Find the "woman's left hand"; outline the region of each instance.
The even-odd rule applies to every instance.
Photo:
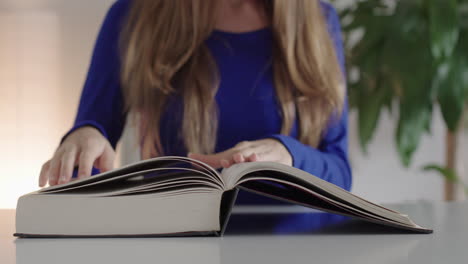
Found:
[[[263,161],[276,162],[291,166],[292,166],[292,158],[290,153],[282,143],[274,139],[261,139],[263,140],[251,141],[245,141],[238,144],[232,148],[222,152],[210,155],[206,155],[193,153],[189,153],[188,157],[206,163],[215,168],[228,168],[234,164],[238,163],[249,162]]]

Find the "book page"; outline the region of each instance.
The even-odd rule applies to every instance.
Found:
[[[392,222],[396,224],[414,227],[414,225],[407,222],[401,222],[386,218],[382,216],[361,210],[348,204],[335,200],[285,179],[275,179],[273,180],[269,177],[252,177],[248,178],[245,178],[239,182],[240,186],[248,190],[252,190],[259,193],[267,194],[273,198],[278,198],[309,207],[319,209],[324,211],[358,217],[366,219],[371,219],[386,222]]]
[[[189,179],[195,177],[205,177],[207,185],[221,190],[224,189],[224,185],[216,171],[208,168],[206,164],[204,165],[195,161],[178,157],[162,157],[155,159],[144,161],[115,170],[80,180],[75,181],[65,184],[51,187],[40,190],[39,193],[45,193],[70,192],[81,188],[81,192],[85,189],[94,190],[95,193],[100,191],[104,192],[115,191],[121,189],[131,189],[135,187],[169,179],[175,179],[184,178]]]
[[[284,179],[291,182],[319,193],[324,196],[359,209],[371,213],[375,215],[379,215],[397,222],[413,224],[407,216],[370,202],[352,194],[333,184],[323,180],[306,172],[293,167],[278,163],[272,162],[254,162],[250,163],[237,164],[228,169],[224,170],[222,174],[227,184],[228,188],[233,188],[242,182],[243,178],[247,177],[252,178],[258,175],[259,176],[270,178],[271,180]]]

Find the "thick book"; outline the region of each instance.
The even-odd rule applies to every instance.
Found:
[[[204,163],[184,157],[160,157],[129,165],[122,168],[65,184],[42,189],[19,198],[16,213],[16,237],[130,237],[223,235],[239,188],[272,198],[329,212],[353,217],[380,224],[419,233],[432,233],[431,229],[423,228],[412,221],[408,216],[386,208],[363,199],[337,186],[296,168],[273,162],[256,162],[237,164],[220,172]]]

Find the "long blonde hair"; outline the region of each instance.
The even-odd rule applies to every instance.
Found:
[[[164,154],[160,134],[160,124],[169,96],[180,95],[183,101],[182,137],[188,151],[198,153],[212,153],[215,149],[217,125],[217,107],[215,96],[219,86],[219,75],[217,67],[205,42],[213,31],[218,0],[138,0],[133,2],[122,38],[122,85],[126,108],[139,122],[143,159]],[[282,134],[289,134],[297,117],[299,121],[299,138],[302,143],[313,146],[318,145],[330,119],[334,113],[341,113],[344,103],[345,92],[343,77],[320,5],[319,0],[265,0],[266,10],[270,18],[274,38],[273,61],[274,81],[277,97],[282,113]]]

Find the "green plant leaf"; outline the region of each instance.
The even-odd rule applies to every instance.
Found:
[[[403,164],[407,167],[410,165],[413,154],[419,145],[420,140],[431,121],[432,117],[432,110],[431,105],[419,105],[400,103],[400,116],[396,135],[397,147]]]
[[[427,172],[429,171],[433,171],[437,172],[447,180],[453,183],[457,183],[459,180],[455,171],[449,168],[438,166],[440,165],[432,164],[431,164],[424,167],[423,170]]]
[[[348,84],[348,95],[350,108],[357,108],[360,102],[360,86],[362,85],[361,82],[358,81],[358,82]]]
[[[381,100],[378,98],[366,97],[359,105],[359,113],[358,118],[359,132],[359,136],[362,149],[367,153],[367,146],[375,131],[380,114],[382,105]]]
[[[460,0],[458,4],[459,8],[458,7],[459,13],[460,25],[461,27],[466,29],[468,26],[468,1],[466,0]]]
[[[464,90],[465,88],[460,79],[463,72],[462,68],[464,63],[457,58],[453,58],[449,63],[441,66],[446,69],[439,70],[434,80],[433,84],[438,91],[438,101],[441,107],[442,114],[447,127],[452,132],[456,130],[460,122],[464,107],[465,101]]]
[[[353,52],[357,52],[360,54],[365,54],[369,52],[379,48],[382,44],[383,39],[387,38],[387,29],[391,26],[392,20],[391,22],[391,17],[383,16],[372,16],[367,19],[365,23],[364,31],[364,35],[362,39]]]
[[[366,153],[366,148],[375,130],[382,106],[382,92],[377,81],[381,74],[381,63],[380,59],[383,45],[381,45],[386,36],[385,29],[391,23],[387,23],[388,17],[384,16],[376,16],[375,13],[376,8],[384,8],[378,1],[367,1],[358,3],[357,9],[353,12],[354,16],[354,21],[345,30],[348,34],[352,34],[356,28],[364,29],[364,36],[351,51],[351,66],[359,70],[360,74],[360,79],[350,85],[349,95],[352,108],[357,108],[358,115],[359,135],[362,150]]]
[[[428,23],[422,11],[421,5],[413,1],[399,1],[395,16],[395,21],[406,21],[399,27],[394,27],[389,34],[391,35],[386,44],[383,63],[384,70],[392,77],[392,81],[395,85],[396,93],[399,97],[399,117],[396,135],[396,139],[397,147],[401,161],[405,166],[409,166],[413,155],[419,145],[422,135],[430,129],[430,125],[432,118],[431,82],[433,74],[431,48],[429,43]]]
[[[434,58],[438,61],[451,56],[457,44],[459,32],[459,24],[457,4],[457,0],[430,0],[428,2],[431,39],[431,48]]]
[[[423,171],[430,172],[430,171],[434,171],[440,174],[443,178],[452,183],[457,184],[463,187],[466,193],[468,194],[468,187],[460,178],[454,170],[449,168],[440,166],[436,164],[431,164],[423,167]]]
[[[358,114],[359,136],[362,150],[363,149],[366,153],[368,144],[373,136],[378,123],[379,118],[382,111],[389,103],[388,101],[393,98],[391,87],[387,82],[382,82],[382,76],[383,75],[379,74],[376,80],[375,85],[372,90],[368,90],[365,94],[361,94],[359,101],[358,110]]]
[[[468,38],[466,41],[464,36],[461,38],[453,55],[442,63],[438,65],[438,69],[432,84],[437,94],[437,98],[440,105],[444,120],[450,131],[455,131],[460,123],[467,98],[468,90],[468,57],[466,49],[468,42]]]
[[[460,36],[457,50],[455,56],[460,56],[460,60],[464,63],[460,69],[461,82],[464,88],[464,95],[466,103],[468,103],[468,51],[466,48],[468,44],[468,24],[467,27],[462,29],[460,33]],[[468,0],[466,0],[467,14],[466,14],[468,17]]]
[[[400,100],[421,105],[426,103],[431,100],[431,86],[430,86],[434,71],[432,66],[433,62],[429,43],[428,22],[421,12],[421,8],[412,1],[400,1],[397,8],[397,13],[395,13],[394,22],[405,21],[405,23],[400,23],[402,28],[395,26],[388,32],[389,36],[385,44],[382,61],[385,72],[388,72],[397,88]]]

